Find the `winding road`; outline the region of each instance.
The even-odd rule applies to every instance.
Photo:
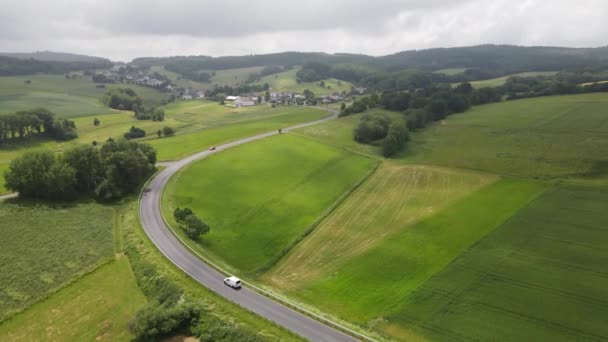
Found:
[[[160,209],[161,197],[163,189],[171,177],[180,169],[193,162],[230,148],[272,136],[277,135],[279,131],[274,131],[245,138],[217,146],[216,150],[212,151],[206,150],[178,161],[166,164],[166,168],[150,180],[142,194],[140,201],[139,210],[140,221],[147,235],[160,251],[179,268],[197,281],[211,290],[231,301],[311,341],[356,341],[356,339],[321,322],[294,310],[245,286],[240,290],[234,290],[224,285],[223,280],[225,276],[193,254],[187,247],[182,244],[166,225]],[[320,123],[335,118],[338,113],[329,109],[331,115],[320,120],[302,124],[283,129],[284,132],[290,130]]]

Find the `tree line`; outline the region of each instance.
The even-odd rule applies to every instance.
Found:
[[[32,75],[37,73],[58,74],[63,74],[73,71],[103,69],[111,67],[112,63],[108,60],[88,61],[71,61],[67,62],[53,61],[43,61],[32,59],[25,59],[1,56],[0,57],[0,76]]]
[[[151,146],[123,140],[116,141],[111,139],[99,147],[88,145],[79,145],[69,149],[60,155],[50,151],[28,152],[12,161],[5,174],[6,188],[19,193],[20,197],[34,199],[57,200],[69,200],[85,197],[90,197],[104,201],[117,199],[137,191],[155,170],[156,152]]]
[[[145,108],[143,105],[143,100],[132,88],[116,88],[110,89],[102,96],[102,103],[111,108],[119,110],[126,110],[133,111],[136,118],[140,120],[164,121],[165,117],[165,111],[161,108]]]
[[[44,108],[38,108],[24,111],[21,111],[11,114],[0,115],[0,144],[21,140],[29,139],[35,136],[42,136],[57,140],[64,141],[71,140],[77,138],[75,122],[67,119],[56,119],[54,113]]]

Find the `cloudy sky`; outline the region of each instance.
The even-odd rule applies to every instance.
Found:
[[[46,50],[90,54],[125,61],[142,56],[194,55],[236,55],[288,51],[315,51],[363,53],[373,55],[384,55],[404,50],[492,43],[589,47],[608,45],[608,0],[344,0],[222,0],[0,0],[0,51],[11,52]]]

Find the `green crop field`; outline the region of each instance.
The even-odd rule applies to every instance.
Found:
[[[160,160],[175,160],[200,151],[208,147],[240,138],[288,127],[300,123],[307,122],[316,120],[328,115],[326,111],[316,109],[301,107],[282,107],[276,111],[268,111],[273,114],[267,119],[260,115],[259,119],[247,122],[240,122],[192,131],[187,134],[180,134],[173,137],[149,140],[147,142],[157,149]]]
[[[113,209],[96,204],[76,204],[63,207],[51,207],[40,204],[28,204],[17,201],[0,203],[0,321],[14,313],[23,309],[103,262],[113,257],[114,253],[113,234]]]
[[[138,286],[129,265],[128,259],[123,257],[117,261],[105,265],[68,286],[0,325],[0,340],[17,342],[42,341],[131,341],[134,337],[129,333],[128,324],[135,316],[136,311],[144,305],[146,300]]]
[[[202,239],[200,247],[211,252],[236,269],[248,273],[255,272],[276,258],[308,229],[329,207],[368,173],[374,165],[374,160],[362,157],[296,136],[284,135],[273,137],[239,147],[191,165],[172,178],[164,194],[164,209],[166,217],[171,218],[172,207],[190,207],[212,227],[211,232]]]
[[[595,176],[606,172],[606,157],[608,153],[608,94],[587,94],[583,95],[544,97],[478,106],[463,114],[453,116],[413,135],[408,149],[403,155],[405,163],[427,163],[439,165],[483,170],[505,174],[529,177],[552,178]]]
[[[407,166],[397,165],[391,162],[384,162],[371,178],[351,195],[304,240],[295,247],[265,278],[277,288],[292,290],[301,286],[323,278],[328,278],[341,266],[353,258],[366,252],[380,245],[387,239],[406,230],[420,220],[439,212],[452,203],[497,180],[496,176],[474,172],[461,171],[428,166]]]
[[[48,75],[40,74],[36,75],[9,77],[0,77],[0,114],[7,113],[39,107],[44,107],[54,112],[61,117],[76,117],[92,115],[101,115],[116,112],[102,104],[100,100],[107,89],[98,88],[89,78],[66,79],[63,75]],[[126,85],[112,84],[106,88],[121,87],[128,87],[134,89],[144,100],[146,106],[159,106],[165,95],[153,89],[134,85]],[[26,85],[26,80],[32,81]]]
[[[555,71],[546,71],[542,72],[524,72],[500,77],[492,79],[485,80],[475,81],[470,82],[473,87],[475,88],[492,87],[496,87],[501,86],[505,84],[508,78],[513,77],[527,77],[548,76],[552,76],[558,73]]]
[[[296,74],[299,68],[294,68],[294,69],[279,73],[266,76],[256,83],[262,85],[267,83],[271,86],[271,91],[280,92],[297,92],[302,93],[305,89],[309,89],[316,95],[322,95],[331,94],[335,92],[350,91],[352,86],[349,82],[332,79],[325,80],[325,87],[319,86],[319,82],[306,82],[298,83],[296,80]],[[327,88],[329,85],[330,89]]]
[[[288,289],[286,294],[308,303],[355,323],[373,326],[375,321],[380,320],[405,298],[409,293],[447,265],[461,253],[506,220],[544,189],[544,185],[526,181],[510,180],[501,180],[487,186],[465,198],[395,234],[389,236],[380,244],[362,253],[351,258],[328,276],[306,283],[297,285],[296,289]]]
[[[362,117],[366,114],[372,114],[376,113],[385,114],[394,120],[402,116],[401,114],[393,111],[378,109],[373,109],[360,114],[355,114],[329,121],[295,130],[294,132],[331,145],[351,150],[359,153],[371,155],[380,155],[380,147],[372,145],[358,143],[353,138],[353,131],[359,123]]]
[[[608,328],[605,323],[608,316],[608,302],[606,292],[608,277],[606,266],[608,259],[608,214],[605,209],[608,198],[608,189],[564,186],[550,190],[463,254],[441,272],[417,289],[387,319],[385,329],[403,333],[405,339],[411,331],[430,340],[495,340],[498,336],[502,340],[523,341],[543,341],[608,340]],[[402,326],[395,330],[394,324]]]

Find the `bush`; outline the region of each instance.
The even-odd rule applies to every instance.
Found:
[[[131,327],[132,332],[136,335],[139,340],[150,341],[155,341],[163,337],[166,337],[179,332],[186,332],[190,330],[190,327],[197,325],[200,321],[203,310],[200,305],[192,303],[182,303],[172,306],[164,306],[154,302],[149,304],[138,312],[134,321]]]
[[[391,157],[401,151],[409,139],[409,133],[406,124],[403,120],[397,120],[390,125],[387,136],[382,143],[382,153],[384,157]]]
[[[173,136],[175,134],[175,130],[173,128],[169,127],[164,127],[162,131],[163,135],[166,136]]]
[[[174,217],[176,220],[177,221],[181,223],[185,222],[186,217],[193,215],[193,211],[189,208],[182,208],[184,209],[177,207],[174,211]]]
[[[190,238],[194,240],[198,238],[201,235],[208,233],[210,229],[209,225],[204,222],[195,215],[188,215],[184,221],[184,228],[186,235]]]
[[[142,129],[132,126],[129,131],[130,132],[125,133],[124,136],[127,140],[145,137],[146,136],[146,132]]]
[[[357,142],[364,143],[370,143],[377,140],[382,139],[386,137],[391,121],[389,117],[385,115],[381,114],[375,114],[371,115],[365,114],[361,119],[359,125],[355,128],[354,133],[354,138]]]
[[[115,88],[107,91],[102,98],[102,102],[109,107],[114,109],[125,110],[132,110],[134,111],[141,106],[143,102],[141,98],[137,95],[135,91],[129,88]]]

